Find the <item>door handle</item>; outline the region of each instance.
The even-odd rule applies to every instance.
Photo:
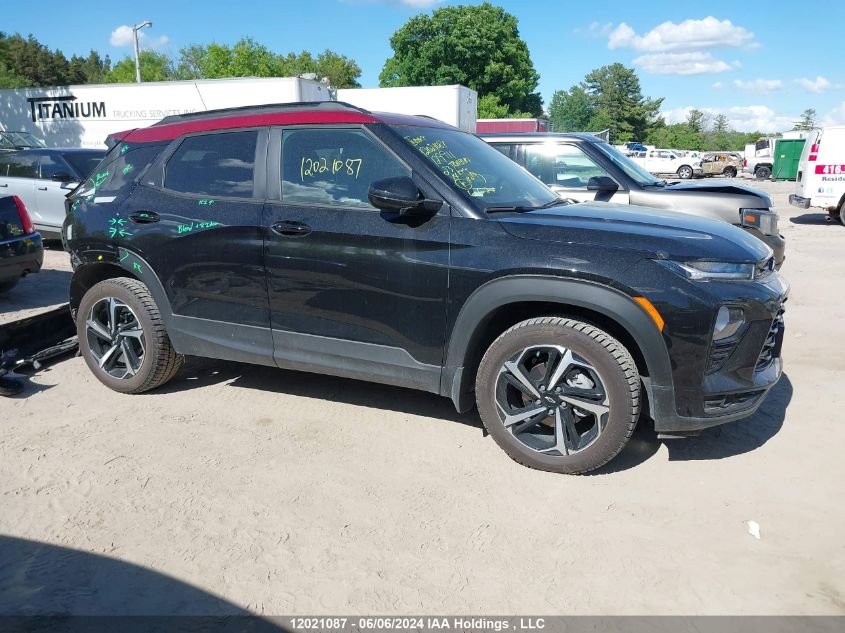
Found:
[[[134,222],[140,224],[152,223],[159,222],[160,218],[158,214],[154,212],[144,210],[140,211],[134,212],[129,215],[129,219]]]
[[[44,187],[38,187],[37,189],[40,191],[46,191],[49,189],[46,186]]]
[[[8,184],[6,183],[2,183],[4,184],[0,184],[0,188],[1,187],[5,188],[8,187]]]
[[[311,227],[299,221],[285,220],[276,223],[272,225],[272,230],[280,235],[287,237],[303,237],[311,233]]]

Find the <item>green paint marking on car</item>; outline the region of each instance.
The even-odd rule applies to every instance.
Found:
[[[210,199],[201,199],[196,202],[200,206],[209,206],[214,204],[216,200]]]

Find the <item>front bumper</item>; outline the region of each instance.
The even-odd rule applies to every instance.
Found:
[[[690,435],[707,428],[746,418],[754,414],[762,404],[768,392],[777,384],[783,373],[781,350],[784,337],[783,306],[788,294],[788,285],[778,273],[772,273],[766,281],[752,282],[758,286],[746,295],[741,292],[722,295],[720,300],[731,305],[741,305],[746,314],[746,324],[741,337],[727,345],[729,350],[711,367],[710,362],[715,360],[723,347],[712,343],[706,356],[701,358],[708,362],[698,364],[697,374],[686,372],[686,380],[679,383],[676,369],[674,385],[655,384],[647,378],[643,379],[656,432],[661,434]]]
[[[793,206],[800,208],[806,209],[810,207],[811,201],[809,198],[805,198],[796,194],[791,194],[789,197],[789,203]]]

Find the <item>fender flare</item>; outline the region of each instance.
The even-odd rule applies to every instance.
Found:
[[[663,336],[645,310],[628,295],[605,285],[594,282],[539,275],[514,275],[489,281],[474,291],[461,308],[451,332],[441,382],[441,393],[452,399],[459,411],[465,411],[472,407],[470,376],[474,373],[465,371],[467,355],[475,336],[481,332],[496,310],[506,305],[527,302],[560,303],[563,309],[567,305],[590,310],[614,321],[628,333],[638,346],[648,370],[648,383],[670,388],[672,384],[671,363]]]
[[[110,251],[91,251],[82,257],[80,264],[74,272],[74,276],[71,283],[82,273],[86,273],[104,264],[120,268],[128,272],[130,276],[138,279],[145,284],[156,303],[165,326],[169,324],[172,316],[172,311],[170,301],[160,280],[151,265],[142,257],[130,249],[121,246],[116,249],[117,253]]]

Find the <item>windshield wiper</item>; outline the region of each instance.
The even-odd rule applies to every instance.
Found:
[[[538,206],[519,205],[505,206],[491,206],[485,208],[485,212],[490,213],[515,212],[527,212],[539,210],[561,205],[568,204],[563,198],[557,198],[548,202]]]

